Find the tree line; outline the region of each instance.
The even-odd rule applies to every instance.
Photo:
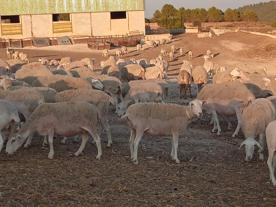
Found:
[[[173,6],[174,5],[169,4],[165,4],[161,10],[156,10],[154,14],[152,19],[148,20],[151,22],[157,22],[159,25],[168,29],[179,28],[184,28],[184,22],[198,23],[203,22],[221,22],[225,21],[229,22],[242,21],[258,21],[258,17],[256,13],[251,10],[247,10],[241,11],[237,9],[228,9],[224,12],[216,7],[212,7],[208,9],[201,8],[191,9],[186,9],[182,7],[178,9]]]

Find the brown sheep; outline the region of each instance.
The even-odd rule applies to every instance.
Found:
[[[178,77],[178,83],[180,87],[180,98],[185,98],[187,94],[187,90],[189,93],[191,98],[192,95],[191,90],[192,78],[190,74],[185,70],[180,70]]]

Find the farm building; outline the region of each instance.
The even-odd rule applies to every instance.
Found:
[[[39,37],[50,37],[73,36],[97,36],[120,35],[124,35],[134,33],[145,33],[144,9],[145,5],[144,0],[0,0],[0,18],[1,22],[0,31],[0,38],[6,38],[13,39]]]

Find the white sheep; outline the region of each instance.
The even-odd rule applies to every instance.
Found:
[[[254,147],[256,144],[259,149],[259,159],[262,160],[264,159],[263,151],[264,149],[264,144],[265,132],[266,128],[271,121],[275,120],[275,109],[272,103],[272,102],[267,99],[261,98],[262,99],[257,99],[250,104],[250,105],[243,109],[242,116],[242,121],[241,128],[245,137],[245,140],[241,143],[240,147],[244,146],[245,144],[246,161],[250,161],[253,157],[254,151]],[[255,140],[258,135],[259,137],[259,143]]]
[[[266,131],[266,137],[268,152],[268,158],[267,163],[269,170],[270,175],[270,179],[272,182],[273,186],[275,186],[276,188],[276,181],[274,171],[275,173],[276,163],[276,157],[275,159],[276,153],[276,130],[276,121],[273,121],[267,126]]]
[[[192,78],[191,74],[190,74],[185,70],[180,70],[178,77],[178,82],[180,89],[180,99],[183,98],[185,98],[187,94],[187,92],[188,90],[191,97],[192,95],[191,90]]]
[[[179,51],[180,56],[183,56],[184,55],[184,51],[183,48],[180,48]]]
[[[104,57],[108,57],[109,55],[109,50],[108,49],[104,49],[102,52],[102,56]]]
[[[194,117],[199,117],[202,113],[202,102],[198,100],[193,100],[195,101],[190,102],[189,106],[184,106],[172,104],[145,103],[140,103],[130,106],[125,115],[121,118],[127,121],[131,131],[130,140],[130,146],[131,158],[134,163],[138,165],[138,147],[144,133],[146,132],[153,135],[162,136],[172,135],[172,143],[171,157],[176,163],[180,163],[177,155],[178,147],[178,143],[179,135],[184,134],[188,125]]]
[[[162,102],[164,98],[164,91],[161,85],[161,84],[156,81],[150,80],[141,80],[137,81],[130,81],[129,84],[129,90],[122,102],[119,103],[116,112],[119,116],[123,115],[125,113],[128,106],[134,103],[145,102]]]
[[[109,148],[112,144],[112,138],[109,124],[108,123],[107,118],[109,111],[110,104],[115,105],[114,101],[110,96],[103,92],[98,90],[88,89],[79,89],[77,90],[67,90],[56,94],[55,98],[56,102],[77,102],[84,101],[96,105],[100,112],[103,117],[105,117],[103,120],[103,126],[107,133],[108,139],[108,143],[107,145]]]
[[[129,54],[128,53],[128,48],[125,46],[124,45],[121,49],[122,56],[123,55]]]
[[[17,60],[21,59],[19,57],[19,52],[18,51],[14,51],[14,53],[12,55],[12,59]]]
[[[19,131],[15,137],[11,138],[8,142],[6,147],[6,151],[8,154],[12,154],[16,152],[23,144],[27,138],[36,132],[40,135],[44,136],[48,136],[48,140],[50,149],[48,156],[49,160],[54,158],[54,152],[53,143],[54,135],[58,135],[67,137],[70,136],[82,135],[82,141],[81,145],[79,149],[75,154],[75,156],[79,156],[82,152],[88,140],[87,133],[94,138],[98,150],[97,159],[100,159],[102,154],[101,144],[101,140],[99,135],[99,131],[102,121],[101,116],[97,108],[93,105],[86,102],[62,102],[64,103],[43,104],[38,107],[31,115],[27,121]]]
[[[191,59],[193,58],[193,52],[190,50],[188,53],[188,58]]]
[[[2,149],[4,144],[5,139],[4,138],[2,135],[1,131],[6,127],[13,121],[17,122],[18,124],[20,121],[19,114],[17,109],[15,105],[8,101],[2,100],[0,100],[0,112],[1,110],[0,117],[0,153]]]
[[[207,84],[198,94],[197,98],[205,101],[203,108],[209,113],[212,114],[212,118],[214,121],[214,126],[211,132],[215,132],[217,129],[217,135],[221,135],[221,129],[218,117],[218,114],[228,116],[236,115],[238,122],[236,129],[232,136],[233,137],[237,136],[241,127],[242,122],[241,117],[241,109],[249,104],[255,100],[255,96],[249,91],[245,85],[239,82],[230,82],[222,84]]]
[[[39,62],[43,65],[48,65],[49,64],[49,60],[46,58],[42,57],[38,59],[38,63]]]
[[[192,74],[192,70],[193,66],[192,65],[189,61],[185,60],[183,60],[183,64],[181,66],[180,71],[183,70],[187,71],[191,76]]]
[[[115,54],[117,57],[121,57],[123,54],[121,50],[117,50],[116,49]]]
[[[142,44],[137,44],[136,47],[136,49],[138,52],[142,50]]]
[[[171,49],[171,51],[174,55],[176,50],[175,45],[173,45],[172,44]]]
[[[175,61],[175,56],[174,52],[171,51],[169,54],[169,59],[171,62]]]
[[[24,62],[29,63],[30,62],[28,58],[28,55],[22,52],[21,51],[18,55],[20,60]]]

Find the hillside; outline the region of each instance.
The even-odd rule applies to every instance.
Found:
[[[259,20],[263,21],[267,21],[272,22],[276,21],[276,1],[270,1],[272,2],[268,2],[262,3],[254,4],[246,6],[240,8],[240,10],[245,10],[249,9],[255,11],[257,14],[259,18]]]

